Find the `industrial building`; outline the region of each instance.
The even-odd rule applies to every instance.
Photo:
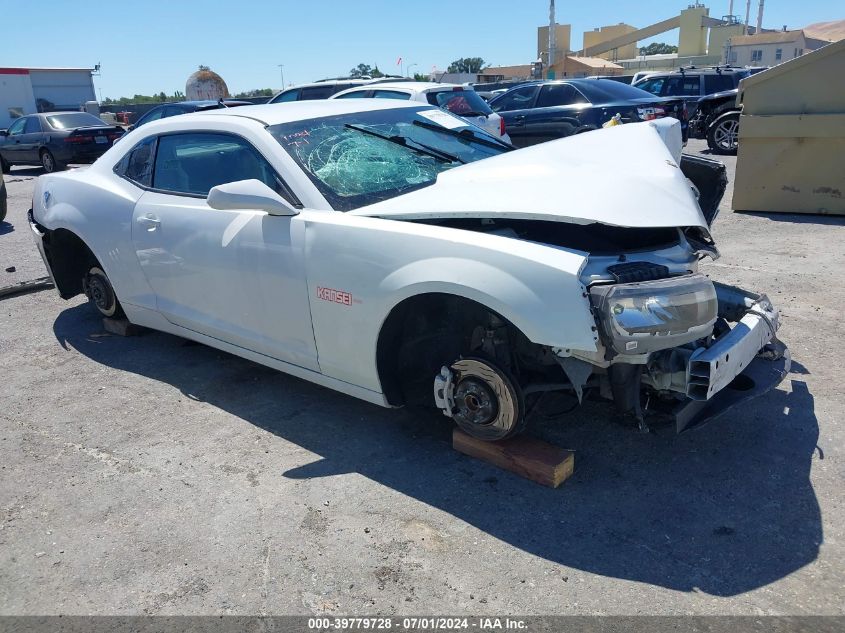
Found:
[[[0,68],[0,128],[7,128],[13,120],[26,114],[58,110],[78,110],[83,108],[87,102],[96,101],[92,75],[98,68]]]
[[[733,14],[734,2],[729,3],[728,14],[717,18],[711,17],[709,7],[697,2],[680,11],[677,15],[641,28],[623,23],[599,27],[584,33],[582,48],[576,51],[571,47],[571,24],[557,24],[555,17],[555,2],[551,0],[549,24],[537,28],[537,57],[534,63],[486,68],[478,77],[479,81],[490,82],[506,79],[581,77],[589,75],[607,75],[628,74],[644,70],[665,70],[692,65],[712,65],[729,63],[736,65],[774,65],[817,49],[825,44],[845,37],[845,22],[828,22],[792,31],[763,29],[764,2],[760,0],[757,6],[756,25],[751,23],[751,0],[746,0],[744,20]],[[640,42],[674,30],[678,31],[678,53],[644,56],[638,55]]]
[[[730,65],[747,66],[774,66],[818,49],[830,43],[828,40],[814,38],[807,36],[804,30],[793,30],[777,32],[765,32],[753,35],[731,37],[727,43],[726,60]]]

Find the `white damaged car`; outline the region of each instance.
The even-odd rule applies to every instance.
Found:
[[[711,220],[725,184],[718,164],[681,166],[680,135],[673,122],[630,124],[516,150],[449,113],[425,104],[375,100],[327,100],[196,113],[154,122],[130,133],[91,167],[39,177],[29,218],[39,250],[63,299],[85,293],[101,313],[200,342],[382,406],[433,404],[472,436],[494,441],[519,432],[542,396],[562,391],[581,401],[586,392],[614,400],[620,411],[644,427],[653,410],[671,414],[680,431],[778,383],[788,369],[789,355],[776,338],[779,314],[766,297],[713,282],[698,271],[700,258],[718,256],[702,206]]]

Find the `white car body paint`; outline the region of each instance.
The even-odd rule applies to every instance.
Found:
[[[602,349],[584,282],[601,276],[601,264],[582,251],[494,234],[402,220],[468,217],[533,219],[630,227],[708,227],[686,181],[654,125],[645,123],[601,130],[497,156],[444,171],[434,184],[346,214],[334,210],[309,178],[265,128],[270,125],[355,112],[421,107],[416,102],[350,99],[255,106],[185,115],[152,122],[130,133],[89,168],[39,177],[33,200],[34,233],[43,255],[42,231],[68,230],[81,239],[99,260],[131,322],[189,338],[365,400],[388,407],[378,372],[376,353],[380,330],[393,309],[406,299],[430,292],[469,298],[508,320],[532,342],[556,350],[556,355],[598,359]],[[261,210],[212,210],[205,199],[141,188],[115,174],[113,168],[138,142],[156,135],[196,131],[225,132],[243,137],[273,166],[303,205],[295,215],[271,215]],[[643,254],[681,273],[696,267],[692,250],[678,246]]]
[[[700,227],[707,230],[707,225],[690,187],[658,129],[650,123],[617,126],[544,143],[489,158],[442,173],[434,185],[398,197],[349,212],[354,215],[365,215],[399,219],[422,219],[428,217],[484,218],[488,216],[557,221],[581,224],[598,223],[629,227]],[[670,125],[679,127],[679,123],[672,118]]]

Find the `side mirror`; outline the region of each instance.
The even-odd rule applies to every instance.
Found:
[[[297,210],[268,186],[257,179],[250,179],[223,184],[212,188],[207,195],[207,203],[212,208],[220,210],[235,210],[254,209],[266,211],[269,215],[284,216],[291,216],[299,214]]]
[[[0,136],[6,137],[7,135],[8,137],[8,129],[0,129]]]

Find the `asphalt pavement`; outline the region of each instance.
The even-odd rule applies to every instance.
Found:
[[[668,428],[644,435],[615,423],[611,406],[592,402],[568,415],[530,423],[529,433],[576,451],[575,475],[557,490],[547,489],[452,451],[450,422],[433,410],[384,410],[181,338],[153,332],[127,339],[106,334],[95,311],[80,298],[63,302],[52,289],[0,300],[0,614],[750,614],[842,614],[845,610],[844,397],[841,386],[845,333],[841,315],[845,292],[845,218],[731,213],[729,190],[713,231],[723,257],[703,269],[714,279],[767,293],[783,313],[782,338],[793,350],[793,371],[778,389],[699,430],[677,436]],[[15,168],[6,177],[10,215],[0,227],[0,287],[46,274],[25,224],[37,168]],[[687,151],[702,151],[702,142],[692,141]]]

